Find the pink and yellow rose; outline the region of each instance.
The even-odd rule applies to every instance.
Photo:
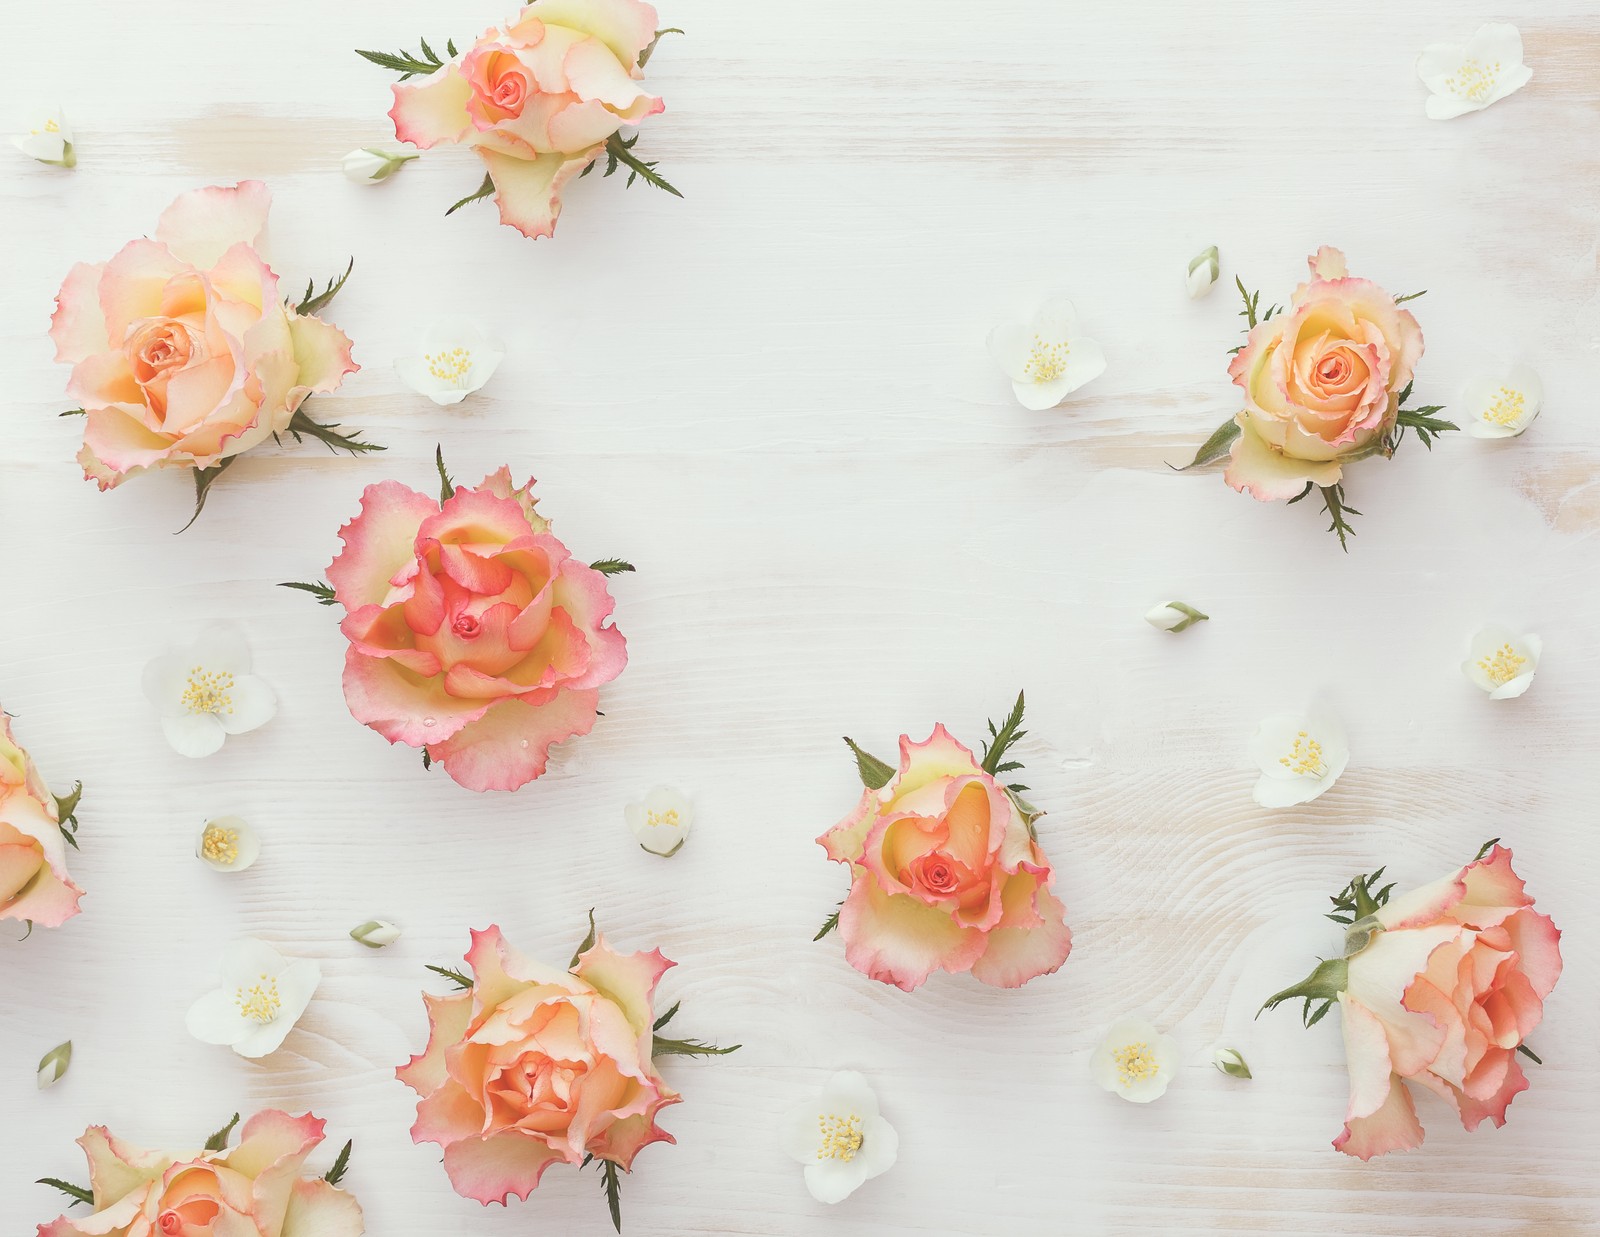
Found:
[[[1465,1129],[1472,1131],[1486,1118],[1501,1127],[1512,1099],[1529,1085],[1516,1056],[1541,1021],[1544,1001],[1561,975],[1560,933],[1549,917],[1531,910],[1534,902],[1511,867],[1512,852],[1496,845],[1485,857],[1436,882],[1389,901],[1375,912],[1378,928],[1360,951],[1347,958],[1347,987],[1338,995],[1352,1089],[1344,1130],[1332,1145],[1364,1160],[1393,1150],[1419,1147],[1424,1135],[1407,1082],[1419,1084],[1453,1105]]]
[[[881,790],[867,789],[850,815],[818,839],[832,860],[850,865],[852,887],[837,916],[849,963],[864,974],[910,992],[937,969],[970,973],[983,983],[1012,988],[1060,967],[1069,954],[1072,936],[1063,919],[1064,908],[1051,891],[1055,875],[1013,798],[941,724],[924,744],[901,736],[899,769]]]
[[[9,717],[0,711],[0,920],[26,921],[53,928],[79,913],[79,900],[84,892],[73,883],[67,871],[65,836],[60,825],[58,805],[27,752],[14,740]]]
[[[490,28],[475,45],[420,82],[396,84],[391,114],[398,139],[425,149],[441,143],[460,143],[477,150],[492,181],[502,221],[530,237],[550,236],[560,210],[562,189],[598,157],[613,134],[663,110],[663,102],[641,88],[641,55],[656,39],[656,10],[638,0],[535,0],[503,28]]]
[[[503,467],[475,488],[458,487],[444,503],[390,480],[365,489],[360,514],[339,532],[346,546],[327,570],[336,598],[348,612],[340,627],[348,641],[343,689],[353,716],[391,741],[422,748],[458,783],[472,790],[514,790],[544,773],[551,745],[591,730],[597,715],[598,688],[616,677],[627,663],[625,638],[608,623],[614,604],[604,575],[573,557],[535,509],[531,481],[517,489]]]
[[[90,1127],[78,1141],[88,1160],[94,1201],[91,1215],[63,1216],[37,1229],[38,1237],[360,1237],[365,1232],[361,1208],[352,1196],[318,1176],[306,1176],[305,1159],[323,1140],[324,1122],[308,1114],[298,1118],[277,1110],[265,1110],[244,1123],[239,1145],[230,1150],[174,1154],[141,1150],[117,1139],[103,1126]]]
[[[471,990],[443,997],[423,994],[431,1023],[427,1049],[397,1071],[397,1076],[420,1095],[413,1141],[441,1145],[445,1170],[456,1193],[486,1204],[529,1196],[550,1164],[581,1165],[588,1155],[629,1170],[638,1151],[651,1143],[675,1141],[654,1123],[660,1110],[681,1100],[654,1069],[652,996],[660,976],[673,965],[658,952],[618,954],[599,935],[567,971],[522,958],[507,945],[497,926],[475,933],[465,960],[474,977]]]
[[[1425,344],[1416,319],[1377,284],[1349,276],[1342,252],[1325,246],[1310,258],[1311,279],[1295,289],[1289,309],[1256,324],[1228,372],[1244,393],[1244,407],[1235,419],[1241,431],[1233,442],[1225,478],[1230,486],[1263,502],[1294,498],[1309,484],[1327,488],[1340,482],[1343,465],[1382,450]]]
[[[182,194],[160,217],[154,239],[134,239],[106,263],[74,265],[59,293],[51,331],[59,361],[73,364],[67,394],[85,409],[84,445],[78,457],[87,477],[107,490],[146,469],[171,467],[209,469],[285,430],[307,396],[335,390],[356,369],[348,338],[333,325],[284,307],[277,277],[256,249],[272,200],[265,184],[246,180],[232,187],[214,186]]]

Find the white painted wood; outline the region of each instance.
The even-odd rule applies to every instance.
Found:
[[[2,151],[0,700],[57,787],[84,778],[81,918],[0,950],[0,1230],[19,1234],[57,1213],[38,1175],[82,1175],[71,1140],[91,1121],[150,1144],[198,1139],[238,1108],[312,1108],[358,1145],[349,1177],[376,1237],[609,1232],[596,1179],[553,1170],[530,1204],[484,1210],[450,1193],[433,1148],[410,1145],[411,1096],[390,1074],[424,1039],[422,964],[459,958],[468,928],[498,921],[525,950],[563,957],[592,905],[619,944],[666,950],[684,1032],[745,1042],[733,1059],[667,1064],[687,1100],[666,1118],[680,1145],[645,1151],[623,1198],[628,1233],[878,1237],[1212,1232],[1574,1234],[1599,1228],[1595,758],[1600,729],[1596,228],[1600,199],[1600,7],[1512,0],[1482,13],[1440,0],[1353,0],[1341,6],[1136,0],[1116,4],[674,0],[652,78],[669,104],[641,139],[687,199],[591,177],[572,190],[555,240],[527,243],[480,205],[441,216],[481,175],[467,153],[433,153],[376,190],[347,184],[338,157],[387,136],[388,76],[348,51],[470,36],[506,13],[489,2],[5,5],[0,117],[15,130],[31,102],[62,98],[79,133],[80,168],[59,174]],[[319,575],[364,483],[391,475],[426,489],[436,442],[462,478],[510,462],[582,556],[627,555],[641,570],[614,586],[633,662],[604,696],[605,720],[522,793],[475,797],[349,719],[333,614],[273,585]],[[316,409],[390,444],[375,461],[265,450],[234,467],[188,534],[186,481],[160,476],[103,496],[80,480],[45,319],[69,264],[109,256],[184,188],[253,175],[272,184],[274,264],[293,279],[357,267],[333,314],[365,369]],[[1332,1152],[1346,1091],[1336,1020],[1304,1033],[1290,1011],[1251,1022],[1259,1001],[1336,945],[1322,898],[1378,862],[1403,882],[1436,877],[1498,833],[1565,936],[1567,968],[1535,1043],[1546,1059],[1503,1130],[1466,1135],[1424,1097],[1425,1149],[1364,1166]],[[1184,299],[1184,263],[1205,243],[1268,298],[1288,292],[1321,242],[1396,292],[1427,287],[1419,394],[1446,405],[1485,357],[1525,357],[1546,379],[1546,413],[1520,442],[1449,441],[1354,471],[1360,538],[1346,558],[1309,508],[1270,509],[1168,468],[1236,406],[1222,364],[1237,327],[1231,295]],[[1032,703],[1025,758],[1077,942],[1063,971],[1011,993],[944,976],[910,996],[861,978],[812,933],[844,888],[811,839],[849,809],[857,788],[842,732],[881,752],[943,720],[971,740],[1023,685]],[[142,664],[168,642],[220,617],[242,618],[283,707],[272,725],[195,764],[168,751],[138,689]],[[323,962],[326,980],[302,1027],[262,1065],[189,1041],[182,1020],[228,939],[248,932]],[[866,1071],[903,1138],[898,1167],[834,1210],[812,1203],[778,1145],[779,1117],[837,1067]],[[1073,296],[1111,367],[1060,412],[1020,411],[982,346],[991,324],[1058,290]],[[1323,692],[1347,721],[1354,757],[1339,787],[1308,809],[1268,814],[1252,806],[1245,740],[1260,717]],[[1533,84],[1483,115],[1427,122],[1411,58],[1493,16],[1523,25]],[[445,411],[402,389],[391,361],[433,315],[466,310],[495,323],[512,352],[489,388]],[[1137,1109],[1092,1086],[1085,1061],[1104,1024],[1134,1009],[1177,1033],[1190,1063],[1162,1102]],[[1456,672],[1470,632],[1495,618],[1541,632],[1548,656],[1527,698],[1491,707]],[[697,832],[670,864],[640,853],[622,825],[622,802],[662,779],[694,792]],[[254,821],[267,847],[255,870],[221,879],[190,857],[197,823],[227,811]],[[1215,617],[1178,639],[1144,626],[1145,608],[1176,595]],[[33,1062],[64,1037],[78,1046],[66,1081],[36,1094]],[[404,925],[400,944],[373,955],[344,936],[373,914]],[[1258,1079],[1233,1083],[1207,1063],[1215,1041],[1242,1049]]]

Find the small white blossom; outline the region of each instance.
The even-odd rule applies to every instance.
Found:
[[[381,949],[394,943],[401,937],[401,929],[386,920],[369,920],[359,925],[349,933],[351,938],[371,949]]]
[[[260,841],[254,829],[240,817],[226,816],[207,822],[197,839],[196,855],[216,871],[231,872],[243,871],[253,865],[260,853]]]
[[[356,183],[376,183],[388,179],[406,163],[421,156],[414,153],[392,153],[373,148],[357,148],[343,157],[342,168],[347,178]]]
[[[1428,45],[1417,59],[1416,71],[1431,93],[1425,104],[1426,115],[1433,120],[1446,120],[1483,109],[1520,89],[1531,79],[1532,71],[1523,64],[1523,43],[1517,26],[1503,23],[1485,23],[1463,44],[1443,43]]]
[[[1187,270],[1186,283],[1188,294],[1191,299],[1198,299],[1208,295],[1218,280],[1220,271],[1220,258],[1218,248],[1214,245],[1205,249],[1190,260]]]
[[[197,758],[211,755],[222,747],[226,737],[254,730],[274,717],[277,705],[275,694],[265,682],[251,673],[251,653],[244,636],[234,628],[223,626],[209,628],[189,648],[156,658],[145,668],[143,689],[157,709],[165,737],[178,753]]]
[[[72,1056],[72,1044],[70,1040],[53,1048],[42,1057],[39,1063],[36,1076],[37,1088],[42,1090],[52,1086],[64,1076],[69,1068]]]
[[[1058,297],[1043,304],[1030,324],[1009,323],[994,328],[987,343],[992,357],[1011,380],[1016,397],[1025,408],[1037,411],[1056,407],[1066,396],[1105,371],[1107,361],[1099,344],[1080,334],[1076,315],[1072,302]]]
[[[435,322],[427,331],[416,354],[399,358],[394,365],[398,375],[409,387],[441,406],[456,404],[483,386],[491,377],[505,356],[503,345],[475,324],[464,320]]]
[[[1347,766],[1350,750],[1341,724],[1325,712],[1315,710],[1306,715],[1282,714],[1264,719],[1251,739],[1250,752],[1262,772],[1253,792],[1254,800],[1263,807],[1280,808],[1312,801],[1332,786]]]
[[[1469,382],[1463,391],[1462,402],[1466,418],[1462,427],[1466,433],[1477,438],[1494,439],[1520,436],[1540,412],[1544,393],[1541,378],[1527,365],[1517,365],[1500,372],[1480,375]]]
[[[1208,620],[1209,616],[1182,602],[1172,601],[1154,607],[1144,616],[1146,622],[1159,630],[1175,634],[1183,631],[1197,623]]]
[[[1099,1085],[1133,1103],[1149,1103],[1164,1094],[1179,1063],[1176,1041],[1141,1018],[1127,1015],[1112,1025],[1090,1059],[1090,1073]]]
[[[40,163],[67,168],[76,166],[76,157],[73,145],[73,133],[60,107],[41,113],[28,134],[13,137],[13,143],[19,151]]]
[[[185,1020],[190,1034],[202,1042],[228,1046],[241,1056],[258,1059],[276,1050],[304,1012],[322,978],[319,966],[313,961],[287,959],[261,940],[244,939],[231,946],[225,955],[221,970],[222,986],[198,999],[190,1008]]]
[[[1502,626],[1490,625],[1480,630],[1472,640],[1469,658],[1461,664],[1466,677],[1485,692],[1492,701],[1519,697],[1530,688],[1538,667],[1542,648],[1540,636],[1530,634],[1518,636]]]
[[[648,852],[664,857],[672,857],[683,845],[693,821],[692,806],[687,798],[671,787],[659,786],[649,791],[642,801],[628,803],[625,807],[625,818],[641,847]]]
[[[863,1076],[850,1070],[835,1073],[816,1098],[791,1110],[786,1123],[785,1146],[791,1156],[805,1166],[804,1179],[810,1194],[819,1202],[833,1204],[845,1199],[866,1181],[883,1173],[895,1163],[898,1151],[898,1132],[880,1115],[875,1094]]]

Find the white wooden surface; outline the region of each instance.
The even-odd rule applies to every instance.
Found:
[[[153,1145],[198,1139],[238,1108],[313,1109],[357,1146],[350,1177],[376,1237],[609,1232],[595,1176],[553,1170],[529,1204],[485,1210],[450,1193],[434,1149],[409,1143],[412,1097],[390,1072],[424,1041],[423,963],[459,959],[468,928],[498,921],[524,949],[563,957],[592,905],[616,942],[667,951],[683,1031],[746,1044],[732,1059],[666,1065],[688,1101],[667,1115],[680,1145],[647,1150],[623,1196],[628,1233],[896,1236],[1195,1232],[1570,1234],[1600,1229],[1596,790],[1600,716],[1596,250],[1600,197],[1600,8],[1591,2],[1359,0],[1333,7],[1223,1],[670,3],[652,78],[669,105],[641,139],[687,200],[592,177],[574,188],[554,241],[526,242],[479,205],[441,216],[481,175],[470,154],[435,152],[376,190],[348,185],[336,166],[346,149],[387,138],[388,76],[348,50],[468,38],[508,11],[494,2],[5,5],[0,119],[18,129],[31,102],[62,98],[79,132],[79,170],[60,174],[3,152],[0,311],[0,701],[56,786],[84,778],[81,918],[0,950],[0,1231],[24,1233],[59,1210],[35,1176],[82,1176],[72,1138],[92,1121]],[[435,442],[467,479],[503,463],[539,477],[544,508],[579,555],[631,557],[641,570],[615,584],[632,664],[603,695],[604,721],[519,794],[473,796],[348,718],[334,615],[273,584],[320,574],[365,482],[393,476],[427,489]],[[101,495],[78,478],[46,317],[69,264],[109,256],[185,188],[250,176],[272,185],[274,265],[290,280],[357,265],[334,314],[365,369],[315,409],[390,444],[375,460],[264,450],[233,468],[187,534],[188,482],[174,474]],[[1347,1093],[1335,1018],[1307,1034],[1288,1010],[1252,1023],[1259,1001],[1336,944],[1322,899],[1363,868],[1430,880],[1498,834],[1565,935],[1566,971],[1534,1043],[1546,1059],[1503,1130],[1466,1135],[1424,1097],[1425,1149],[1363,1166],[1330,1150]],[[1527,358],[1546,379],[1547,411],[1520,442],[1452,440],[1353,473],[1360,539],[1344,557],[1310,508],[1261,508],[1207,477],[1166,470],[1235,407],[1222,356],[1236,340],[1233,298],[1184,299],[1184,262],[1213,241],[1233,274],[1281,297],[1320,242],[1396,292],[1427,287],[1419,395],[1446,405],[1485,357]],[[813,840],[858,793],[843,732],[884,753],[942,719],[971,740],[1023,685],[1030,695],[1029,776],[1077,944],[1064,970],[1012,993],[941,975],[913,996],[867,981],[811,934],[844,890]],[[283,705],[275,722],[200,763],[168,751],[138,688],[147,658],[219,618],[242,619]],[[182,1018],[228,940],[244,933],[323,962],[325,985],[282,1051],[257,1065],[187,1039]],[[838,1067],[865,1070],[903,1137],[898,1167],[834,1210],[813,1203],[778,1145],[780,1115]],[[1022,412],[983,349],[989,326],[1058,290],[1073,296],[1111,367],[1061,411]],[[1244,742],[1259,717],[1324,693],[1352,733],[1351,769],[1322,802],[1278,814],[1253,807]],[[1525,91],[1476,118],[1429,123],[1410,64],[1419,47],[1494,17],[1521,23],[1535,77]],[[493,322],[512,350],[490,388],[444,411],[402,389],[390,364],[432,316],[463,311]],[[1175,1030],[1190,1062],[1162,1102],[1139,1109],[1093,1087],[1085,1061],[1104,1024],[1133,1009]],[[1470,632],[1493,619],[1541,632],[1548,657],[1526,699],[1490,707],[1456,671]],[[621,804],[659,780],[694,792],[697,832],[670,864],[640,853],[622,827]],[[223,879],[191,858],[196,825],[225,811],[253,820],[267,847],[254,871]],[[1179,596],[1215,620],[1174,640],[1138,621],[1151,603]],[[374,955],[344,935],[373,914],[402,923],[404,940]],[[34,1091],[38,1055],[70,1036],[77,1056],[60,1087]],[[1232,1083],[1207,1063],[1219,1039],[1245,1052],[1258,1079]]]

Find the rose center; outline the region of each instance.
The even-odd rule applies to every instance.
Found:
[[[1318,366],[1318,375],[1325,383],[1341,383],[1349,377],[1351,370],[1350,360],[1342,353],[1336,353],[1323,357]]]
[[[491,98],[495,105],[513,115],[520,115],[527,94],[527,81],[521,73],[509,70],[494,81],[491,91]]]
[[[1327,767],[1323,759],[1322,750],[1319,742],[1308,736],[1307,732],[1299,731],[1289,752],[1280,759],[1280,763],[1297,776],[1320,778],[1326,775]]]
[[[232,699],[232,691],[235,685],[234,676],[228,672],[210,672],[197,665],[192,668],[180,702],[189,709],[191,714],[231,714],[234,710]]]
[[[1118,1046],[1112,1053],[1122,1084],[1127,1085],[1150,1080],[1158,1074],[1159,1067],[1146,1042],[1141,1041]]]
[[[863,1144],[862,1119],[856,1113],[844,1116],[828,1113],[819,1116],[819,1141],[817,1156],[819,1160],[832,1160],[846,1164],[853,1160]]]
[[[452,623],[452,630],[459,637],[470,640],[477,637],[481,632],[481,622],[477,617],[464,613],[457,616]]]

